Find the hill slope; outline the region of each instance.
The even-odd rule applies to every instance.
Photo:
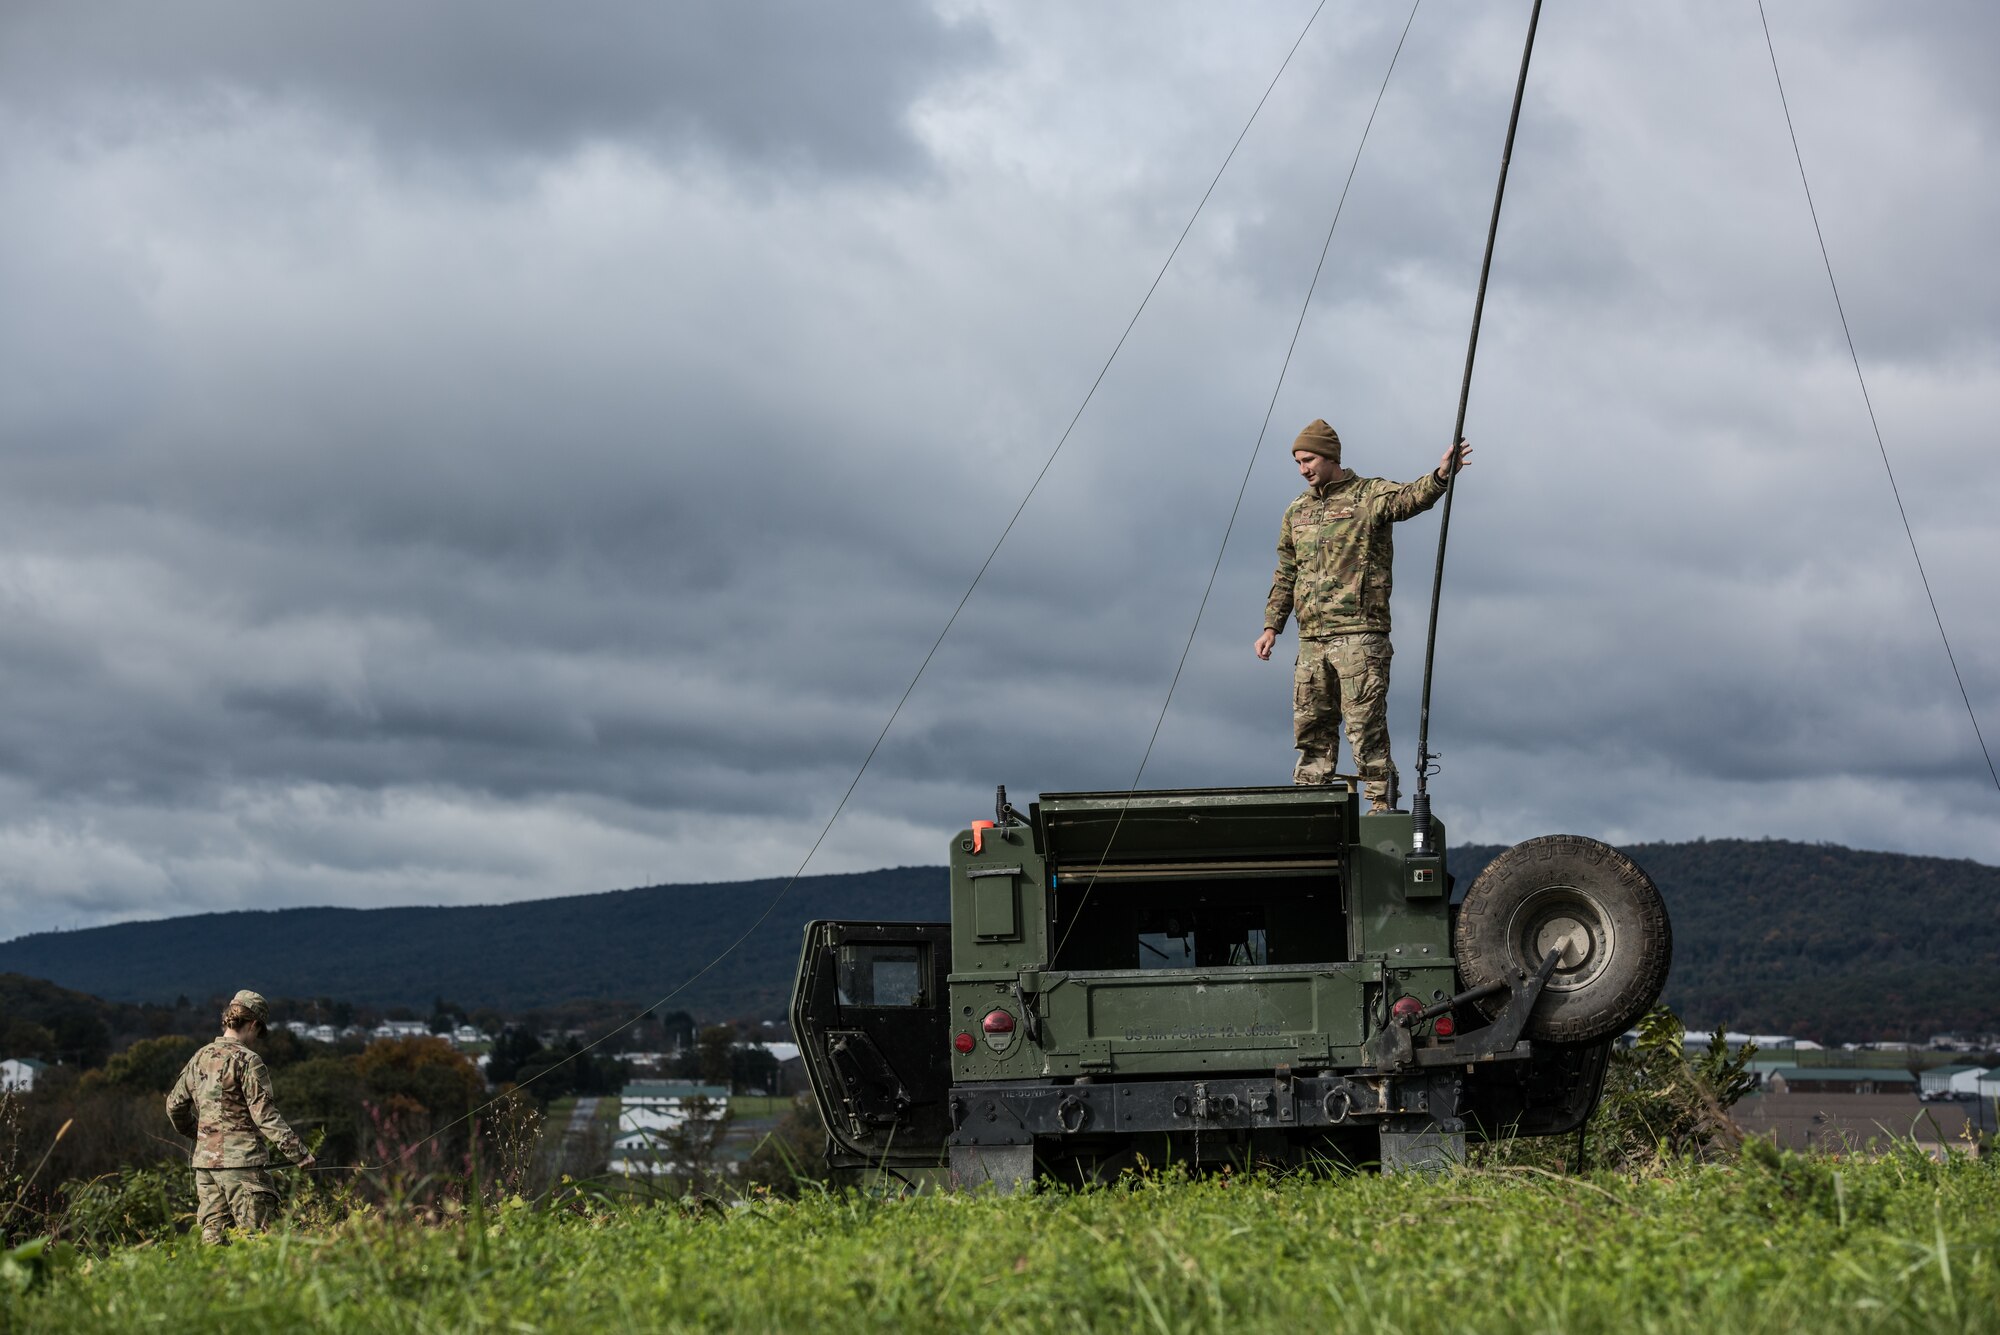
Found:
[[[753,924],[783,884],[772,881],[666,886],[487,907],[287,910],[203,915],[24,937],[0,944],[0,971],[16,971],[117,1000],[170,1002],[180,995],[209,998],[251,984],[272,995],[427,1007],[435,996],[509,1011],[581,997],[651,1002],[679,985]],[[2000,869],[1976,863],[1777,841],[1723,841],[1629,847],[1661,886],[1673,915],[1677,948],[1666,999],[1693,1022],[1820,1038],[1921,1037],[1947,1030],[2000,1031]],[[673,1004],[706,1016],[779,1015],[787,1000],[803,923],[813,918],[938,919],[945,915],[946,878],[942,868],[902,868],[801,880],[742,947],[678,995]],[[1500,849],[1468,845],[1451,851],[1452,871],[1465,885]]]
[[[0,944],[0,970],[29,974],[112,999],[172,1002],[179,994],[203,1000],[250,985],[272,997],[328,997],[383,1006],[407,1005],[427,1012],[434,998],[510,1012],[580,998],[652,1001],[678,986],[750,927],[785,883],[777,880],[664,886],[491,906],[353,909],[311,908],[207,914],[22,937]],[[676,998],[673,1005],[706,1016],[777,1016],[787,1003],[805,921],[826,917],[898,920],[941,919],[947,912],[944,868],[899,868],[866,873],[801,878],[771,915],[738,949]]]

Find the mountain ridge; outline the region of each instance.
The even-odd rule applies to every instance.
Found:
[[[693,976],[750,926],[786,883],[783,878],[661,885],[495,905],[238,910],[22,936],[0,944],[0,968],[121,1002],[218,996],[248,985],[272,995],[427,1008],[434,998],[513,1011],[584,998],[644,1005],[661,998],[706,1016],[773,1017],[785,1009],[804,923],[815,918],[938,920],[947,914],[947,873],[943,867],[904,867],[800,878],[739,949]],[[1674,919],[1676,950],[1665,999],[1693,1022],[1816,1038],[1927,1037],[1934,1032],[2000,1032],[2000,911],[2000,869],[1971,861],[1847,849],[1839,845],[1735,839],[1632,845],[1625,849],[1658,881]],[[1449,851],[1449,867],[1464,886],[1501,848],[1464,844]]]

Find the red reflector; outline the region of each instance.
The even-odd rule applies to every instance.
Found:
[[[1400,1019],[1414,1016],[1423,1009],[1422,1003],[1412,996],[1405,995],[1394,1002],[1391,1008],[1392,1015]]]
[[[1451,1037],[1455,1032],[1455,1024],[1451,1015],[1447,1014],[1437,1018],[1434,1027],[1435,1034],[1440,1037]]]
[[[985,1016],[982,1022],[982,1026],[985,1032],[990,1034],[1011,1033],[1015,1027],[1015,1019],[1008,1011],[996,1009]]]
[[[975,1038],[968,1032],[961,1032],[954,1038],[953,1045],[956,1051],[962,1054],[968,1054],[972,1052],[975,1046]]]

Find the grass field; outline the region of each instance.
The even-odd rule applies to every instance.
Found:
[[[0,1326],[21,1330],[194,1329],[367,1331],[805,1329],[1504,1331],[1980,1331],[2000,1329],[2000,1167],[1960,1158],[1941,1166],[1909,1152],[1869,1163],[1752,1155],[1733,1167],[1691,1167],[1644,1176],[1567,1179],[1530,1170],[1466,1171],[1435,1179],[1150,1179],[1083,1193],[888,1196],[861,1192],[698,1209],[573,1202],[568,1209],[503,1205],[484,1222],[428,1226],[361,1214],[325,1232],[276,1234],[214,1252],[184,1239],[91,1257],[24,1294],[0,1294]]]

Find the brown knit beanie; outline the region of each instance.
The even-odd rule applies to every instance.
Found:
[[[1337,465],[1340,461],[1341,445],[1336,431],[1324,419],[1316,419],[1302,430],[1296,438],[1292,447],[1293,453],[1304,452],[1315,454],[1329,459]]]

